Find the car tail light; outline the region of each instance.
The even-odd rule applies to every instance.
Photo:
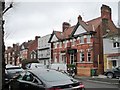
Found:
[[[80,88],[84,88],[84,86],[81,82],[80,84]]]

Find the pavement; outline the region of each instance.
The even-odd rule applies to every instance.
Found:
[[[88,77],[85,77],[81,76],[83,77],[79,76],[76,75],[75,78],[77,79],[86,80],[92,82],[102,83],[109,84],[114,84],[119,85],[120,83],[119,84],[120,80],[120,79],[115,78],[111,79],[106,77],[107,76],[101,75]]]

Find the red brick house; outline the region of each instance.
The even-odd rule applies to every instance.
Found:
[[[13,47],[7,47],[7,49],[5,51],[5,62],[6,64],[19,65],[20,61],[19,60],[19,53],[20,55],[19,51],[20,49],[19,44],[13,44]]]
[[[31,60],[37,60],[37,55],[38,43],[38,38],[39,38],[41,37],[37,36],[36,35],[35,40],[30,41],[28,47],[28,59]]]
[[[53,53],[52,57],[53,56],[52,62],[72,64],[75,64],[77,67],[77,74],[79,75],[86,76],[90,76],[91,74],[91,70],[92,68],[96,68],[98,72],[98,74],[100,74],[104,72],[104,67],[103,50],[103,36],[110,32],[114,33],[115,30],[116,32],[116,28],[112,20],[111,15],[111,9],[109,6],[103,5],[102,4],[101,11],[101,16],[99,17],[86,22],[81,19],[83,18],[79,15],[77,24],[73,26],[72,26],[68,23],[64,22],[63,25],[63,30],[62,32],[58,31],[53,31],[52,35],[49,41],[50,42],[53,44],[52,53]]]
[[[20,47],[20,56],[21,60],[37,60],[37,52],[38,44],[38,40],[39,36],[37,36],[36,35],[35,40],[30,40],[27,42],[23,42]]]

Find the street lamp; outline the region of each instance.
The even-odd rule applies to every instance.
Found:
[[[0,1],[0,4],[3,4],[1,5],[2,7],[2,14],[1,19],[2,17],[1,28],[2,26],[0,34],[0,39],[2,44],[0,44],[1,46],[0,47],[3,47],[1,48],[0,48],[1,54],[2,60],[1,58],[2,61],[0,63],[1,68],[0,69],[1,69],[0,72],[1,70],[0,77],[3,79],[0,79],[1,80],[0,83],[0,90],[4,90],[5,84],[5,59],[4,55],[5,51],[4,38],[4,23],[3,16],[9,9],[13,7],[13,2],[8,6],[10,7],[8,7],[5,9],[4,10],[5,5],[5,1],[3,0],[4,1]]]

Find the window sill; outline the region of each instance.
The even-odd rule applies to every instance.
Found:
[[[86,44],[84,43],[79,43],[82,44]]]
[[[120,49],[120,47],[113,47],[113,49]]]

